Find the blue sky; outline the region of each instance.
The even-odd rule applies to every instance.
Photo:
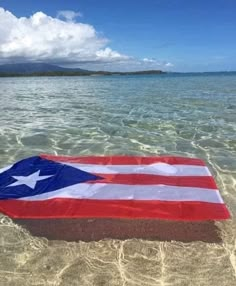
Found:
[[[0,17],[0,59],[1,63],[26,60],[35,61],[50,61],[54,63],[71,66],[80,66],[95,69],[122,70],[133,69],[133,70],[158,68],[166,70],[179,71],[209,71],[236,70],[236,0],[230,0],[125,0],[57,0],[49,1],[43,0],[39,1],[29,0],[0,0],[0,5],[4,10]],[[48,37],[43,37],[41,51],[39,43],[35,43],[35,39],[30,36],[36,24],[37,38],[48,32]],[[49,44],[50,40],[50,32],[55,39],[54,43]],[[18,39],[26,38],[27,46]],[[22,24],[21,17],[24,17],[29,20]],[[15,18],[8,16],[6,10],[11,12]],[[6,37],[8,33],[15,35],[10,39]],[[52,19],[58,19],[62,23],[56,22],[52,23]],[[63,33],[56,32],[56,26],[58,31],[63,29]],[[20,26],[16,32],[16,25]],[[36,14],[41,11],[42,15]],[[79,24],[84,22],[85,26]],[[32,15],[36,15],[33,20]],[[32,52],[36,49],[37,53]]]

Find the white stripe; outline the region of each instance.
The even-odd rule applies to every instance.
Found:
[[[168,176],[211,176],[210,172],[206,166],[184,165],[172,165],[164,163],[158,163],[147,165],[101,165],[91,164],[69,163],[61,162],[61,163],[83,170],[87,172],[105,174],[114,174],[118,173],[123,174],[148,174]]]
[[[0,169],[0,174],[6,171],[12,167],[12,165],[5,167]]]
[[[129,185],[111,184],[95,184],[81,183],[75,185],[60,189],[55,191],[33,196],[19,199],[22,200],[32,201],[45,200],[55,198],[64,198],[85,199],[108,200],[152,200],[175,201],[197,201],[213,203],[224,203],[220,195],[218,190],[188,187],[181,187],[161,185],[149,185],[145,186],[141,185],[137,185],[133,186]]]

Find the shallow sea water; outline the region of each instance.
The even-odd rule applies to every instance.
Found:
[[[214,175],[222,195],[231,212],[232,220],[217,223],[223,239],[223,244],[211,244],[200,242],[189,243],[149,241],[134,239],[124,241],[108,240],[87,243],[83,242],[48,241],[44,238],[33,237],[25,230],[12,222],[10,218],[0,214],[0,286],[14,285],[71,285],[111,285],[160,286],[175,285],[215,285],[236,285],[236,75],[172,75],[150,76],[73,77],[35,78],[0,78],[0,168],[8,165],[22,158],[41,153],[72,155],[110,155],[114,154],[143,155],[179,155],[203,158]]]

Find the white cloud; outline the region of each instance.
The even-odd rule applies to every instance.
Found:
[[[19,18],[0,7],[0,63],[15,62],[44,62],[53,63],[66,66],[77,66],[94,69],[119,70],[131,70],[164,69],[174,66],[166,61],[157,60],[153,58],[148,58],[138,59],[120,53],[111,49],[108,45],[109,41],[105,37],[98,33],[92,25],[80,23],[75,21],[77,17],[81,16],[81,13],[68,10],[63,11],[59,11],[56,18],[49,16],[42,12],[38,12],[29,17],[23,17]]]
[[[143,58],[142,60],[143,64],[146,64],[153,67],[155,66],[160,68],[161,66],[161,68],[170,67],[174,67],[174,65],[172,63],[164,61],[159,61],[153,58]]]
[[[168,62],[164,64],[166,65],[164,66],[169,67],[173,67],[174,65],[172,63]]]
[[[143,62],[148,63],[156,63],[156,60],[155,59],[143,58]]]
[[[117,62],[129,59],[129,57],[113,50],[107,47],[108,40],[97,33],[94,27],[90,25],[71,21],[76,17],[76,12],[69,11],[63,15],[66,21],[48,16],[42,12],[37,12],[28,18],[24,17],[18,18],[10,12],[0,8],[0,62],[17,61],[43,61],[67,64],[68,63],[105,62]]]
[[[120,53],[117,52],[107,47],[108,48],[106,48],[102,50],[100,50],[96,52],[96,56],[101,59],[105,59],[104,60],[107,58],[113,59],[116,60],[114,59],[119,59],[120,61],[121,57]],[[123,60],[127,60],[131,57],[125,56],[123,54]]]
[[[66,20],[67,21],[71,22],[75,20],[78,17],[82,17],[82,13],[69,10],[60,10],[62,11],[58,11],[57,16],[58,18],[62,18]]]
[[[131,57],[127,59],[122,61],[116,62],[105,62],[107,63],[102,62],[98,64],[92,63],[94,64],[86,63],[86,65],[80,65],[81,67],[93,70],[100,70],[121,71],[130,71],[151,70],[170,70],[170,67],[175,66],[171,63],[166,61],[159,61],[154,59],[151,61],[144,60],[145,58],[142,59],[132,58]]]

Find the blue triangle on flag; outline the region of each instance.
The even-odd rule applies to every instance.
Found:
[[[44,193],[50,192],[66,187],[76,184],[85,182],[95,180],[101,179],[101,177],[95,175],[64,164],[44,159],[38,156],[34,156],[20,161],[16,163],[9,169],[0,174],[0,199],[14,199],[37,195]],[[34,178],[35,181],[32,184],[32,179],[29,178]]]

